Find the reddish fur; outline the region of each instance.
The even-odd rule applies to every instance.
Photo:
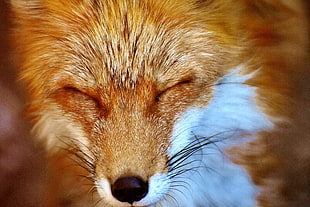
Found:
[[[34,123],[42,116],[36,112],[44,109],[49,102],[58,103],[64,114],[84,126],[84,131],[92,144],[96,146],[91,153],[98,154],[103,153],[105,158],[99,159],[98,172],[109,176],[108,179],[113,182],[121,172],[132,173],[141,170],[133,158],[127,164],[121,157],[137,156],[143,158],[143,178],[148,178],[152,173],[166,171],[165,164],[166,154],[157,155],[161,150],[169,146],[169,137],[178,113],[183,112],[191,105],[201,106],[207,104],[211,98],[211,90],[201,86],[212,84],[229,69],[233,68],[243,63],[249,65],[247,73],[261,67],[261,71],[248,81],[249,85],[259,86],[257,101],[267,115],[293,121],[295,125],[278,124],[277,129],[271,132],[262,132],[260,138],[245,146],[237,147],[230,150],[231,158],[235,163],[245,166],[255,183],[263,188],[258,200],[260,206],[301,206],[310,199],[298,199],[298,192],[309,193],[309,167],[294,163],[293,158],[310,159],[308,153],[300,155],[288,146],[297,135],[301,139],[296,141],[310,145],[307,136],[308,130],[302,115],[309,117],[309,113],[301,114],[298,109],[305,106],[301,97],[300,81],[308,68],[309,28],[304,1],[256,0],[221,0],[199,1],[197,8],[193,6],[195,1],[186,0],[156,1],[139,1],[139,6],[129,6],[128,17],[127,22],[97,22],[107,11],[98,12],[97,8],[83,1],[72,0],[62,1],[58,0],[48,1],[31,0],[38,9],[25,8],[21,1],[13,0],[17,22],[18,34],[16,40],[21,57],[22,78],[28,85],[30,100],[29,115]],[[64,73],[62,67],[72,71],[72,66],[86,68],[96,71],[91,75],[87,74],[86,80],[72,78],[72,74]],[[141,44],[135,47],[132,39],[138,38],[141,26],[142,21],[150,36],[158,33],[159,42],[149,43],[145,35],[141,37]],[[111,48],[100,45],[102,41],[100,34],[104,32],[100,24],[105,25],[111,38]],[[124,0],[116,1],[108,0],[115,11],[124,10],[127,6]],[[197,25],[214,33],[203,36],[204,41],[197,39]],[[287,181],[289,175],[296,177],[300,173],[305,176],[304,183],[300,179]],[[195,53],[187,57],[185,62],[179,63],[182,53]],[[95,126],[95,121],[99,118],[107,120],[99,128]],[[214,56],[202,56],[191,51],[206,51]],[[174,45],[159,45],[164,40],[171,41]],[[109,19],[115,19],[118,13],[109,12]],[[207,95],[203,101],[198,98],[201,94]],[[106,53],[113,53],[115,59],[111,59]],[[149,14],[147,19],[143,19],[145,11]],[[139,52],[132,61],[135,49]],[[113,38],[117,39],[121,44],[117,46]],[[173,38],[181,38],[176,45]],[[118,29],[118,23],[123,24],[123,29]],[[162,68],[155,75],[153,71],[158,68]],[[50,206],[61,206],[58,202]],[[139,116],[135,114],[143,114],[144,120]],[[128,165],[137,167],[128,169]],[[42,68],[49,68],[44,73]],[[292,146],[302,147],[296,143]],[[146,69],[142,72],[138,70],[142,68]],[[196,81],[191,83],[193,76]],[[162,100],[157,104],[158,97]],[[96,137],[101,137],[99,143]],[[119,130],[125,128],[129,130]]]

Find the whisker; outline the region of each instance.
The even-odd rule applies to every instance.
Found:
[[[185,197],[184,192],[180,188],[190,189],[190,182],[187,181],[187,179],[191,179],[191,176],[185,175],[190,172],[193,173],[201,173],[201,168],[204,168],[208,170],[213,170],[209,167],[204,163],[203,164],[203,159],[196,157],[199,156],[207,156],[208,154],[206,149],[210,147],[210,153],[215,150],[218,152],[223,153],[220,148],[218,144],[224,142],[230,137],[233,136],[236,130],[227,130],[216,133],[211,136],[206,137],[197,135],[192,132],[192,141],[189,143],[182,149],[171,156],[167,162],[168,172],[168,177],[173,180],[169,192],[176,191],[180,193]],[[191,128],[196,128],[200,126],[196,126]],[[178,135],[180,136],[183,134],[181,133]],[[187,130],[182,131],[185,133]]]

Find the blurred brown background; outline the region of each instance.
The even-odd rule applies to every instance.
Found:
[[[9,14],[9,8],[6,4],[7,0],[0,0],[0,207],[34,207],[45,206],[41,199],[41,195],[43,191],[42,187],[43,169],[40,159],[41,155],[32,145],[27,132],[28,130],[22,117],[23,103],[22,95],[23,91],[19,88],[15,82],[16,76],[16,71],[14,68],[14,60],[9,57],[9,40],[8,31],[10,27]]]

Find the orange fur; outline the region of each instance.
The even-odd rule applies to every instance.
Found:
[[[146,180],[155,173],[167,172],[167,150],[171,144],[169,140],[175,123],[186,110],[192,107],[202,107],[208,105],[213,98],[211,86],[230,69],[242,64],[247,66],[243,74],[250,74],[258,68],[262,69],[245,83],[257,87],[256,101],[266,115],[273,119],[276,127],[271,131],[261,131],[260,137],[244,145],[234,147],[228,150],[231,160],[247,169],[254,183],[263,188],[257,198],[259,206],[305,206],[310,200],[306,195],[310,194],[308,174],[310,167],[305,164],[295,163],[295,159],[309,161],[309,143],[307,121],[309,115],[307,101],[303,99],[305,90],[300,81],[308,75],[309,61],[309,26],[306,1],[256,0],[206,0],[202,1],[186,0],[147,1],[109,0],[104,1],[86,0],[31,0],[27,1],[11,0],[16,21],[16,40],[21,61],[20,67],[22,80],[27,84],[30,100],[28,114],[34,126],[34,132],[47,148],[49,153],[59,153],[57,147],[65,148],[72,141],[64,140],[60,141],[49,137],[41,123],[46,117],[55,112],[62,113],[65,120],[71,124],[68,128],[75,128],[74,134],[68,134],[86,138],[72,146],[86,149],[81,155],[91,157],[94,174],[104,176],[112,183],[121,175],[132,175],[138,172],[142,179]],[[291,149],[291,146],[302,149],[303,153]],[[57,200],[52,206],[62,206]],[[304,177],[301,181],[298,177],[299,173]],[[62,165],[57,161],[54,165]],[[49,155],[52,161],[54,155]]]

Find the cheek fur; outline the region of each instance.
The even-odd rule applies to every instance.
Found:
[[[50,153],[58,151],[65,148],[77,146],[81,149],[85,151],[86,154],[91,154],[88,148],[90,143],[85,132],[83,127],[78,123],[74,121],[69,117],[64,117],[61,110],[57,109],[57,107],[50,105],[50,107],[45,108],[42,112],[32,130],[33,132],[38,138],[46,147]]]
[[[231,147],[240,146],[257,138],[255,134],[262,130],[270,130],[274,127],[271,118],[264,114],[256,104],[256,97],[255,88],[245,84],[245,82],[256,74],[241,75],[245,66],[239,66],[222,78],[214,88],[214,96],[210,102],[205,108],[189,109],[178,121],[175,126],[171,142],[172,144],[169,150],[171,169],[169,173],[171,178],[172,182],[177,182],[181,179],[190,186],[200,190],[201,198],[205,198],[206,194],[210,199],[209,205],[215,204],[221,206],[217,201],[225,201],[226,205],[250,206],[255,204],[255,196],[258,192],[245,170],[240,166],[233,163],[229,158],[227,152]],[[182,197],[177,191],[177,187],[170,192],[181,201]],[[194,201],[182,200],[189,205]],[[187,191],[186,188],[180,187],[182,192]],[[203,199],[199,201],[202,206],[205,201]],[[186,181],[184,181],[184,177],[189,177]],[[234,188],[238,185],[238,189]]]

